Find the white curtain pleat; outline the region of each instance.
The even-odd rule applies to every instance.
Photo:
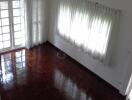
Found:
[[[45,42],[44,34],[45,34],[42,30],[44,27],[43,21],[45,17],[42,16],[42,15],[44,12],[44,8],[43,6],[44,0],[26,0],[24,1],[25,5],[25,18],[26,34],[26,38],[25,43],[27,49],[28,47],[28,49],[34,46],[36,46],[43,43],[44,42]]]
[[[59,6],[58,13],[58,25],[56,25],[58,29],[60,35],[80,48],[81,48],[87,52],[95,58],[97,58],[102,61],[103,60],[105,59],[107,54],[107,50],[111,34],[116,21],[119,17],[119,15],[120,11],[111,9],[112,8],[105,7],[101,5],[96,3],[90,2],[87,0],[59,0],[58,2]]]

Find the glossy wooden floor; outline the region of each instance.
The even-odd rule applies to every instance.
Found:
[[[30,50],[27,50],[23,49],[10,52],[3,54],[1,54],[0,59],[0,93],[2,97],[2,100],[125,100],[124,97],[119,94],[118,91],[93,74],[78,63],[67,56],[66,59],[61,59],[56,56],[58,50],[54,47],[48,43],[44,43],[46,44],[36,47]]]

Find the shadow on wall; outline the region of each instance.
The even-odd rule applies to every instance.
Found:
[[[86,94],[87,93],[83,90],[78,88],[77,84],[74,83],[71,79],[66,77],[67,76],[63,76],[65,75],[57,69],[56,69],[54,73],[54,83],[56,87],[56,88],[63,92],[64,92],[64,93],[69,100],[92,100],[92,98]]]

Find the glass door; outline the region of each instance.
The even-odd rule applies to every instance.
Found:
[[[11,34],[10,25],[9,12],[8,1],[0,1],[0,50],[8,49],[11,48]]]
[[[9,50],[17,48],[24,46],[25,41],[24,28],[24,17],[22,16],[23,14],[23,7],[20,0],[8,0],[6,1],[0,1],[0,52]]]

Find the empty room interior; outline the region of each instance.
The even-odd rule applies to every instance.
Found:
[[[0,100],[132,100],[132,29],[132,0],[0,0]]]

